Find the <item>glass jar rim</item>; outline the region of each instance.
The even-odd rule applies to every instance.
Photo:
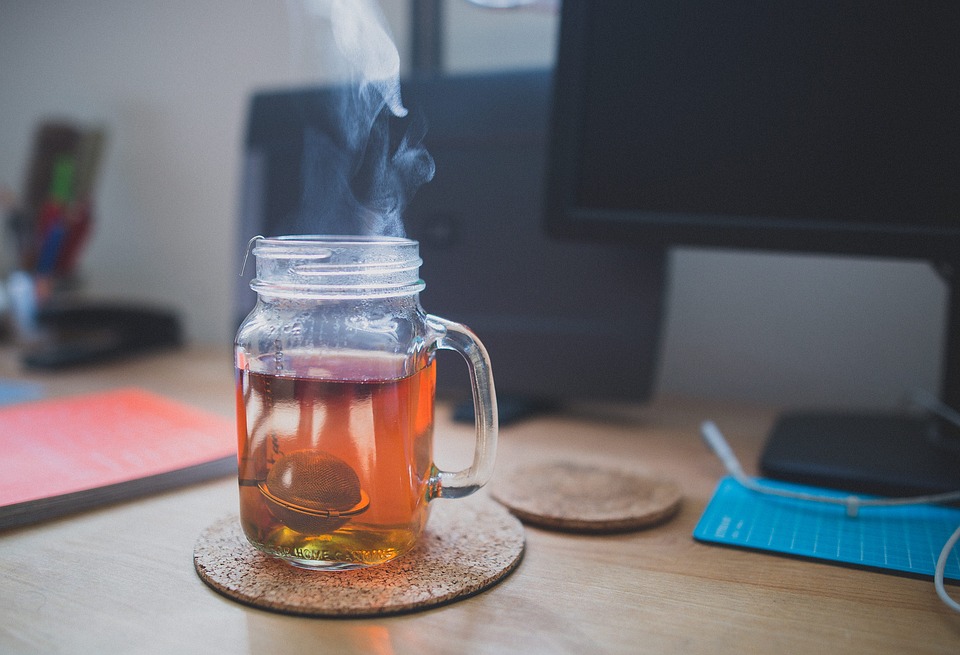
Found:
[[[259,293],[305,295],[313,297],[338,296],[404,295],[419,292],[424,286],[417,273],[422,262],[419,256],[419,242],[404,237],[352,235],[287,235],[276,237],[256,237],[251,241],[252,253],[257,259],[257,275],[250,286]]]
[[[260,236],[254,238],[254,255],[257,247],[281,247],[287,245],[295,247],[301,247],[317,245],[337,246],[366,245],[403,246],[419,245],[417,241],[406,237],[371,235],[336,235],[316,234],[298,235]]]

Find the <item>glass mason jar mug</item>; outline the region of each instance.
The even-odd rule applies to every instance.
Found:
[[[303,568],[335,570],[358,568],[386,562],[410,550],[425,527],[432,498],[458,498],[478,490],[492,474],[497,434],[497,409],[489,359],[482,344],[465,326],[423,312],[418,295],[425,285],[419,278],[418,242],[389,237],[290,236],[255,239],[256,277],[250,285],[258,294],[257,304],[239,328],[236,339],[238,452],[241,525],[248,540],[259,550]],[[472,466],[456,473],[439,470],[432,461],[437,349],[456,350],[466,359],[471,378],[475,408],[476,446]]]

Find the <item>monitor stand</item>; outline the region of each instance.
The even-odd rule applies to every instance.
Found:
[[[907,414],[791,413],[782,416],[775,425],[760,459],[760,470],[763,476],[787,481],[861,493],[900,496],[960,490],[960,427],[935,416]],[[939,270],[948,284],[948,310],[941,398],[948,407],[960,410],[960,293],[955,266],[939,266]]]
[[[507,394],[509,395],[498,395],[497,400],[499,425],[503,426],[529,418],[541,413],[547,413],[556,411],[558,403],[542,399],[526,398]],[[467,400],[456,404],[454,408],[453,417],[456,422],[467,423],[473,423],[475,419],[473,401]]]

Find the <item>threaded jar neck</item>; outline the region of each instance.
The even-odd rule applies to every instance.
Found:
[[[256,259],[256,277],[251,282],[251,288],[259,294],[284,297],[336,298],[405,296],[419,293],[425,286],[419,275],[420,259],[418,242],[410,239],[395,237],[304,235],[257,238],[252,252]]]

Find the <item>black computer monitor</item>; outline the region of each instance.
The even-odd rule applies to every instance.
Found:
[[[547,228],[557,238],[842,254],[928,260],[944,273],[951,290],[942,399],[960,408],[960,301],[954,276],[960,252],[960,3],[950,0],[799,0],[714,2],[710,0],[565,0],[562,7],[548,191]],[[899,493],[960,487],[960,444],[942,424],[921,416],[784,416],[761,459],[762,471],[773,476],[864,491]]]
[[[662,248],[613,243],[565,243],[549,238],[542,226],[552,74],[548,69],[414,77],[401,82],[404,105],[427,120],[424,144],[436,163],[435,177],[416,192],[403,214],[407,235],[420,241],[421,275],[427,286],[420,296],[425,310],[469,325],[480,336],[491,356],[502,420],[576,399],[597,398],[640,402],[651,396],[656,376],[667,260]],[[337,134],[337,112],[342,86],[263,90],[251,97],[245,136],[237,271],[248,239],[258,234],[291,234],[329,231],[330,227],[315,216],[316,197],[304,193],[317,169],[306,161],[333,163],[345,158],[333,150],[338,138],[310,140],[317,153],[306,150],[308,134]],[[470,399],[469,377],[454,354],[439,369],[438,390],[449,397]],[[256,301],[248,285],[250,266],[243,278],[236,278],[235,320],[238,324]],[[336,232],[359,228],[344,214]]]

